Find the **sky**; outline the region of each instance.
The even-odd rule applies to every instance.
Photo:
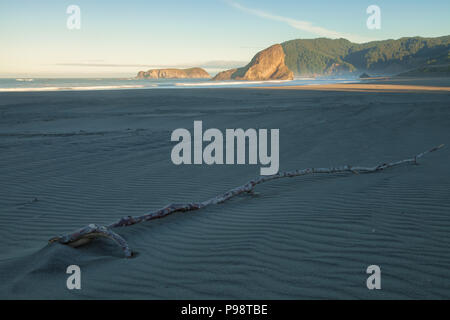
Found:
[[[146,70],[150,68],[202,66],[211,69],[223,69],[245,64],[259,51],[273,44],[300,38],[346,38],[354,42],[365,42],[375,40],[394,39],[410,36],[437,37],[450,34],[450,1],[446,0],[348,0],[344,1],[326,0],[305,1],[301,0],[166,0],[162,1],[146,0],[73,0],[69,1],[59,0],[0,0],[0,77],[124,77],[133,76],[140,70]],[[381,28],[377,30],[368,29],[366,23],[369,16],[366,11],[370,5],[378,5],[381,11]],[[69,5],[77,5],[80,9],[80,29],[69,29],[66,22],[71,15],[66,12]]]

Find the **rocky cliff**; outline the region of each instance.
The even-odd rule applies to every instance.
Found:
[[[281,44],[276,44],[256,54],[255,56],[247,66],[241,68],[233,69],[221,72],[216,75],[212,80],[292,80],[294,76],[293,72],[289,70],[285,63],[285,54]]]
[[[146,71],[140,71],[137,75],[137,79],[184,79],[188,78],[193,79],[208,79],[211,77],[204,69],[200,68],[190,68],[188,69],[153,69]]]

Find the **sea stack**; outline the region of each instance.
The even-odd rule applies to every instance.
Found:
[[[176,69],[174,68],[169,68],[167,69],[151,69],[147,71],[140,71],[137,75],[137,79],[208,79],[212,77],[203,69],[201,68]]]

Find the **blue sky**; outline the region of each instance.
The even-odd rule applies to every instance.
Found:
[[[297,38],[336,37],[342,36],[358,42],[410,36],[441,36],[450,34],[450,0],[369,0],[348,0],[344,1],[326,0],[305,1],[229,0],[166,0],[162,1],[142,0],[114,1],[74,0],[68,1],[0,0],[0,77],[39,76],[131,76],[140,70],[152,67],[203,65],[211,61],[216,65],[226,65],[250,60],[255,53],[273,44]],[[70,30],[66,28],[67,7],[74,4],[81,8],[81,30]],[[374,4],[381,8],[381,30],[369,30],[366,26],[367,15],[366,8]]]

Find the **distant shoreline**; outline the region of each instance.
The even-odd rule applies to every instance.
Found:
[[[386,92],[390,91],[392,92],[415,91],[441,91],[450,92],[450,87],[423,86],[413,85],[381,84],[326,84],[324,85],[312,85],[296,86],[274,87],[254,87],[252,88],[263,89],[290,90],[303,90],[334,91],[359,92]]]
[[[158,89],[239,89],[260,89],[283,90],[324,91],[359,92],[433,92],[447,93],[450,92],[450,77],[433,78],[393,77],[375,77],[377,78],[359,79],[327,79],[313,80],[297,79],[290,81],[280,81],[276,80],[260,81],[233,81],[211,82],[207,81],[195,82],[186,82],[175,80],[169,83],[150,83],[143,85],[139,83],[127,84],[123,83],[115,84],[76,86],[65,85],[61,86],[41,87],[24,87],[0,88],[0,93],[53,92],[108,91]]]
[[[221,88],[236,88],[266,86],[291,86],[313,84],[326,84],[344,82],[360,82],[360,79],[312,79],[298,78],[300,79],[288,80],[244,81],[236,80],[211,81],[207,79],[152,79],[148,80],[136,79],[108,79],[104,80],[92,79],[38,79],[26,82],[15,79],[6,79],[0,80],[0,92],[6,93],[17,92],[49,92],[92,91],[111,91],[135,89],[180,89]]]
[[[450,92],[450,78],[399,78],[380,77],[376,78],[371,78],[359,83],[345,83],[327,84],[296,86],[290,86],[276,87],[272,86],[254,87],[259,89],[292,90],[337,91],[348,92],[441,92],[443,93]]]

